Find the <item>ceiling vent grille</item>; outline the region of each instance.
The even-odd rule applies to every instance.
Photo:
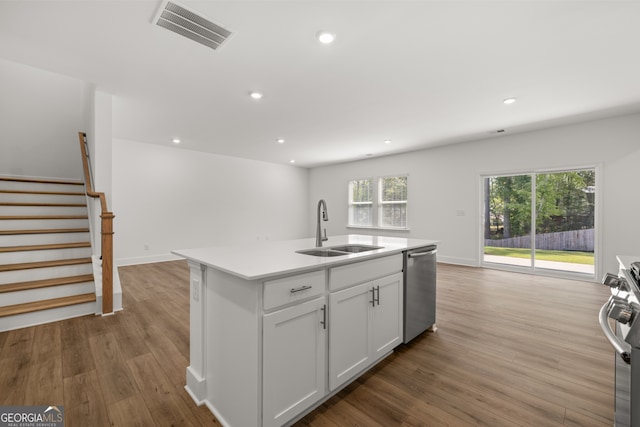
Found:
[[[159,26],[167,29],[213,49],[218,49],[232,33],[228,30],[193,12],[171,1],[163,2],[164,7],[161,7],[154,22]]]

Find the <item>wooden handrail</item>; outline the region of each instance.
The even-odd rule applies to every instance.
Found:
[[[89,167],[86,145],[86,134],[83,132],[79,132],[79,142],[80,142],[87,196],[94,198],[99,198],[101,207],[101,247],[102,269],[102,313],[107,314],[113,312],[113,218],[116,216],[108,210],[105,194],[101,192],[95,192],[93,188]]]

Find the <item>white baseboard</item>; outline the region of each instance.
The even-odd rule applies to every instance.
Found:
[[[478,267],[480,263],[476,259],[464,258],[453,257],[441,256],[439,253],[437,257],[437,262],[441,262],[443,263],[461,265],[467,266]]]
[[[189,366],[186,370],[186,383],[185,389],[197,405],[200,406],[204,404],[206,399],[206,391],[205,386],[206,382],[204,378],[203,378]]]

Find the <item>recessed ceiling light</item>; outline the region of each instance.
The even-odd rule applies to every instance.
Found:
[[[516,102],[516,98],[507,98],[503,100],[503,103],[506,105],[510,105]]]
[[[178,144],[182,141],[181,140],[177,138],[173,138],[175,139],[172,139],[172,142],[176,144]]]
[[[317,33],[317,37],[319,41],[323,44],[328,44],[332,43],[335,39],[335,34],[329,32],[323,31],[321,31]]]
[[[263,94],[259,92],[257,92],[253,91],[255,92],[250,92],[250,97],[256,100],[258,100],[262,98],[263,96]]]
[[[392,141],[389,139],[385,139],[387,140],[384,140],[385,145],[386,144],[390,144]]]
[[[286,143],[285,142],[285,139],[281,138],[279,138],[278,140],[277,138],[277,143],[282,144]]]
[[[292,159],[290,161],[291,164],[295,163],[295,161],[296,160]]]

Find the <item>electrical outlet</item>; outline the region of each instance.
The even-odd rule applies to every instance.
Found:
[[[192,292],[193,298],[195,301],[199,301],[200,295],[199,286],[200,288],[200,283],[198,279],[193,279],[192,282]]]
[[[149,250],[149,244],[144,244],[144,250]]]
[[[465,216],[466,214],[465,210],[457,210],[456,213],[457,216]]]

